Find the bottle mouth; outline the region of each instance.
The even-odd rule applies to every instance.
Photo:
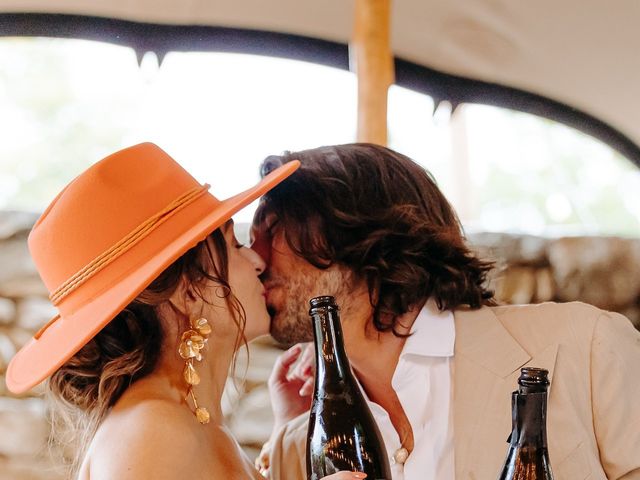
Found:
[[[335,297],[327,295],[313,297],[309,300],[310,306],[309,315],[313,317],[315,315],[322,312],[334,311],[338,311],[340,310],[335,300]]]
[[[521,374],[518,380],[519,387],[524,387],[528,393],[540,392],[545,391],[550,383],[548,379],[548,370],[534,367],[526,367],[521,369]]]
[[[311,308],[315,308],[331,306],[336,306],[335,297],[327,295],[322,295],[324,296],[319,296],[311,298],[309,302]]]

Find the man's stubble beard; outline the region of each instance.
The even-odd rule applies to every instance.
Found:
[[[347,297],[351,289],[351,275],[344,269],[334,266],[326,270],[318,270],[309,275],[298,275],[294,278],[288,278],[283,289],[285,293],[284,304],[278,312],[272,307],[267,308],[271,317],[270,332],[271,336],[280,343],[291,345],[296,343],[313,341],[313,335],[311,321],[309,314],[309,300],[314,297],[322,295],[330,295],[335,297],[339,306]]]

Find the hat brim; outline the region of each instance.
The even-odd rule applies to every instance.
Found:
[[[32,338],[11,360],[6,373],[6,383],[10,391],[19,394],[31,389],[56,371],[75,354],[132,301],[163,271],[183,254],[227,221],[236,213],[269,191],[293,173],[301,165],[297,160],[285,164],[272,172],[253,187],[219,203],[214,210],[170,241],[148,261],[138,267],[128,275],[69,315],[61,316],[51,323],[37,338]]]

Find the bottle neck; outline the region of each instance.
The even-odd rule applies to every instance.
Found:
[[[345,351],[342,330],[339,317],[337,310],[328,308],[315,312],[312,316],[316,361],[318,378],[331,382],[339,381],[351,376],[351,372],[348,358]]]
[[[511,445],[517,447],[530,447],[547,448],[546,421],[547,399],[547,393],[546,390],[542,392],[528,393],[513,392],[512,397],[512,414],[513,428],[510,440]]]

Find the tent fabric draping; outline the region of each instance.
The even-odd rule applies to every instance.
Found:
[[[396,0],[392,8],[392,48],[396,57],[444,73],[514,88],[544,97],[581,111],[605,123],[628,139],[637,147],[640,142],[640,31],[637,26],[640,15],[640,3],[636,0],[619,0],[613,4],[604,0],[581,0],[522,2],[503,0]],[[306,0],[184,0],[94,0],[90,2],[78,0],[0,0],[0,13],[54,13],[95,16],[150,23],[211,26],[279,32],[347,44],[352,37],[354,1],[350,0],[325,0],[321,2]]]

